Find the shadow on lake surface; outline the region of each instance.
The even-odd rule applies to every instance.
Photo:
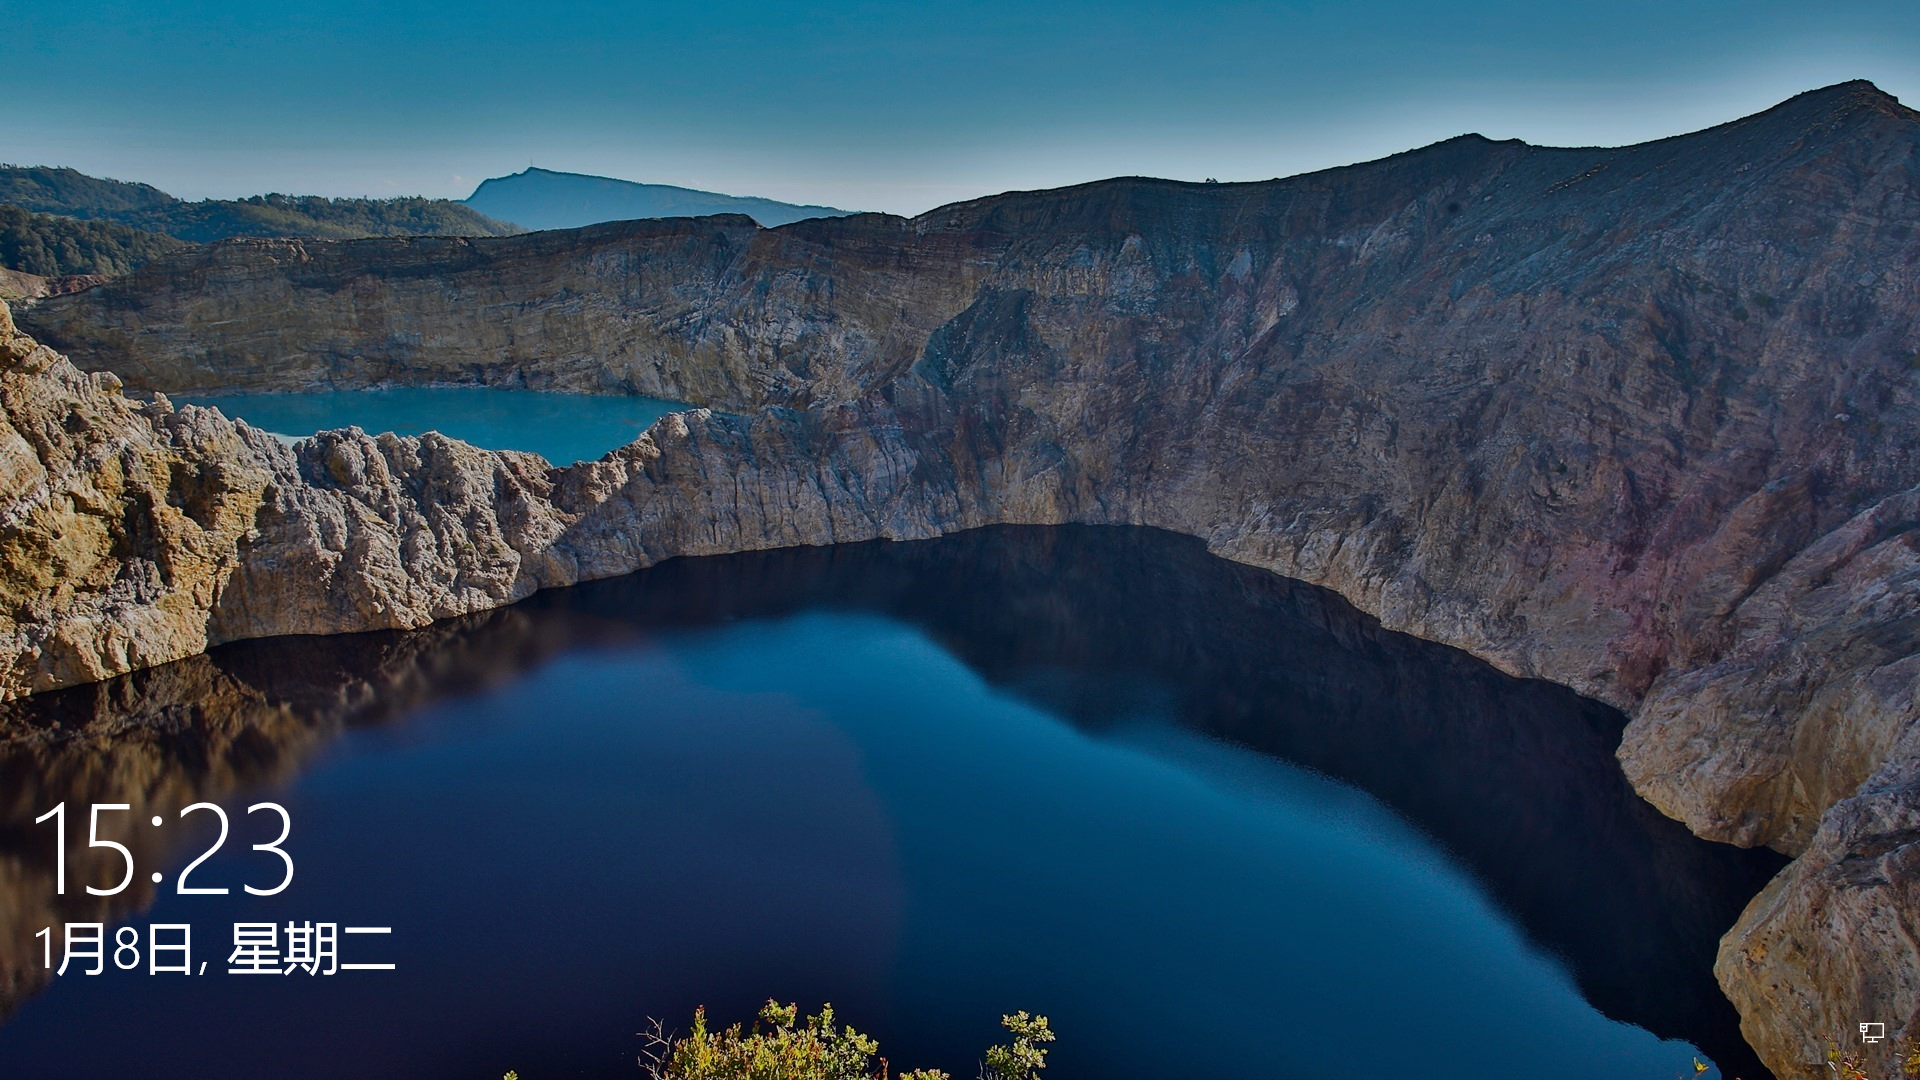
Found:
[[[133,889],[113,899],[52,895],[53,854],[34,818],[55,803],[126,802],[136,823],[197,801],[290,784],[328,759],[343,733],[421,727],[400,722],[438,704],[476,702],[570,656],[604,655],[666,639],[701,642],[732,627],[836,613],[879,617],[916,628],[999,692],[1111,745],[1145,749],[1231,785],[1249,763],[1210,764],[1206,742],[1242,747],[1357,787],[1384,803],[1469,874],[1536,948],[1559,959],[1592,1006],[1609,1017],[1702,1048],[1730,1075],[1766,1076],[1738,1035],[1736,1017],[1710,976],[1717,938],[1784,860],[1699,841],[1630,792],[1612,756],[1625,720],[1618,712],[1549,684],[1510,678],[1460,652],[1385,631],[1334,594],[1210,556],[1196,540],[1141,528],[993,528],[920,543],[867,544],[676,560],[636,575],[539,595],[513,608],[410,633],[251,642],[106,683],[0,706],[0,951],[0,989],[16,1007],[44,983],[35,931],[58,922],[122,918],[157,901],[143,872],[206,846],[127,825],[120,836],[142,869]],[[1178,746],[1140,734],[1141,716],[1159,716],[1206,740]],[[60,1009],[42,1018],[30,1008],[0,1031],[0,1058],[12,1033],[65,1026]],[[882,885],[851,905],[883,924],[900,905]],[[905,851],[877,859],[895,877],[938,882]],[[926,962],[945,953],[912,941],[891,947]],[[871,740],[861,752],[871,775],[888,756]],[[91,871],[72,833],[75,881]],[[757,985],[732,991],[742,1004],[774,990]],[[895,833],[912,833],[908,810],[893,810]],[[922,1030],[916,1044],[956,1053]],[[1361,1030],[1321,1035],[1337,1046]],[[974,1028],[955,1045],[984,1045]]]

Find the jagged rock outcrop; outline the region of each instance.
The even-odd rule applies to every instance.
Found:
[[[1781,1076],[1818,1075],[1819,1066],[1808,1062],[1813,1047],[1794,1042],[1827,1030],[1843,1045],[1855,1045],[1844,1028],[1865,1021],[1879,1021],[1910,1038],[1915,1030],[1913,1004],[1920,996],[1920,814],[1920,774],[1911,755],[1826,812],[1809,847],[1761,892],[1723,939],[1715,969],[1722,985],[1743,1015],[1743,1029]],[[1909,1054],[1903,1039],[1867,1048],[1871,1075],[1899,1076]]]
[[[1894,1031],[1920,1036],[1914,969],[1910,808],[1920,633],[1920,442],[1920,118],[1869,85],[1854,82],[1706,132],[1623,149],[1545,149],[1469,136],[1379,162],[1261,185],[1193,185],[1136,179],[983,200],[905,220],[872,214],[761,231],[742,218],[630,223],[508,239],[230,243],[165,258],[98,289],[37,302],[22,318],[85,363],[154,389],[465,382],[650,393],[712,407],[668,418],[632,447],[567,470],[449,442],[333,433],[286,451],[241,439],[274,477],[204,609],[206,639],[412,625],[682,554],[947,532],[989,523],[1136,522],[1201,535],[1217,553],[1337,589],[1391,627],[1466,648],[1513,672],[1556,680],[1631,711],[1620,758],[1640,792],[1703,836],[1804,854],[1730,933],[1719,971],[1763,1057],[1788,1076],[1871,1011]]]
[[[56,353],[18,332],[0,303],[0,590],[1,694],[6,697],[99,679],[203,651],[210,643],[207,614],[238,563],[241,538],[251,530],[271,475],[263,452],[273,440],[206,410],[174,411],[124,397],[111,373],[82,374]]]

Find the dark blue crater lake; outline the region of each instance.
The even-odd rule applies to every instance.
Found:
[[[1060,1036],[1049,1075],[1064,1078],[1282,1077],[1645,1078],[1692,1076],[1694,1055],[1749,1078],[1762,1076],[1709,972],[1717,939],[1781,860],[1700,841],[1632,795],[1613,758],[1621,715],[1555,686],[1507,677],[1461,653],[1384,631],[1332,594],[1212,557],[1194,540],[1140,528],[987,529],[938,540],[687,559],[423,631],[242,643],[160,669],[0,707],[0,993],[0,1075],[80,1077],[632,1077],[647,1017],[746,1019],[765,998],[834,1006],[877,1038],[896,1068],[935,1066],[969,1078],[1003,1011],[1045,1012]],[[39,928],[89,918],[124,924],[191,923],[207,975],[45,974]],[[397,969],[259,979],[221,974],[235,921],[392,926],[390,938],[345,940],[341,958],[395,962]],[[111,820],[138,863],[135,887],[110,900],[80,890],[118,879],[70,827],[69,896],[54,897],[51,828],[31,821],[60,801],[131,803]],[[239,892],[279,879],[277,859],[248,849],[278,829],[244,807],[264,798],[288,807],[296,879],[273,898]],[[178,809],[202,798],[226,807],[235,833],[191,878],[230,896],[176,896],[179,872],[213,841],[212,814]]]
[[[173,396],[174,403],[208,406],[267,431],[294,439],[325,430],[356,425],[367,432],[417,435],[433,430],[487,449],[523,450],[540,454],[557,466],[595,459],[634,440],[657,419],[686,405],[647,397],[538,392],[476,387],[434,387],[361,390]]]

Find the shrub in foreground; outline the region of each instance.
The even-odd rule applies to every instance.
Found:
[[[1830,1073],[1840,1080],[1876,1080],[1870,1074],[1865,1050],[1856,1049],[1843,1051],[1834,1041],[1828,1040],[1827,1063]],[[1896,1057],[1898,1066],[1904,1076],[1920,1076],[1920,1040],[1910,1039],[1906,1040]]]
[[[875,1039],[837,1023],[831,1004],[802,1020],[795,1004],[782,1005],[769,1000],[750,1029],[738,1023],[717,1032],[709,1026],[704,1009],[696,1010],[692,1030],[684,1036],[667,1033],[657,1019],[643,1035],[649,1045],[639,1061],[649,1080],[951,1080],[947,1073],[929,1069],[893,1074]],[[988,1048],[981,1070],[983,1080],[1037,1080],[1046,1063],[1045,1043],[1055,1040],[1046,1017],[1021,1012],[1001,1017],[1012,1038],[1011,1043]]]

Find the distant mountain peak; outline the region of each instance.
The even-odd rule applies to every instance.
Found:
[[[1863,113],[1909,123],[1920,122],[1920,113],[1908,107],[1870,81],[1859,78],[1803,92],[1774,106],[1720,127],[1734,127],[1751,124],[1807,129],[1825,125],[1829,126]]]
[[[610,221],[651,218],[710,216],[717,214],[744,214],[766,228],[811,218],[846,216],[853,212],[827,206],[795,204],[759,197],[731,195],[672,185],[645,183],[551,169],[530,165],[520,172],[483,181],[463,203],[488,217],[536,230],[574,228]]]
[[[1899,105],[1898,99],[1880,88],[1868,79],[1853,79],[1805,91],[1787,100],[1790,101],[1812,98],[1827,98],[1838,99],[1856,96],[1861,96]]]

